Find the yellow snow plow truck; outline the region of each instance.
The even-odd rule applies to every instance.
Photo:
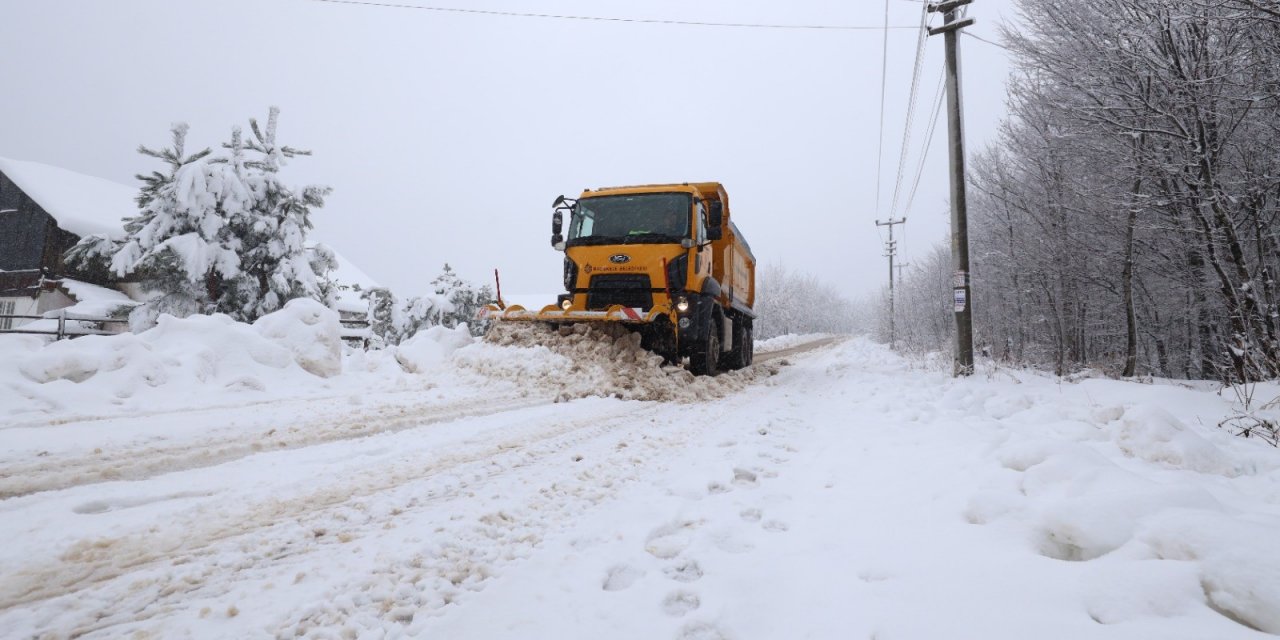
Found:
[[[517,306],[492,305],[487,315],[496,321],[532,321],[559,325],[583,323],[614,323],[640,333],[642,346],[674,364],[687,358],[693,374],[713,375],[722,369],[740,369],[752,363],[755,284],[755,257],[731,217],[727,193],[720,183],[708,182],[607,188],[585,191],[575,200],[560,195],[553,204],[551,245],[564,253],[564,292],[555,303],[536,311]],[[563,227],[566,212],[569,217],[567,235]]]

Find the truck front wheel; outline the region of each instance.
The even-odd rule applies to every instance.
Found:
[[[707,375],[714,376],[718,371],[720,355],[720,342],[714,314],[707,314],[707,321],[709,326],[705,327],[705,337],[695,344],[690,355],[690,371],[696,375]]]

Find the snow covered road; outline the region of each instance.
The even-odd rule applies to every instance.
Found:
[[[584,398],[565,403],[526,388],[424,389],[265,402],[250,406],[39,425],[33,420],[0,428],[0,624],[4,637],[615,638],[1251,638],[1280,632],[1280,561],[1259,542],[1280,534],[1280,462],[1274,450],[1207,428],[1230,406],[1204,390],[1097,380],[1068,385],[1037,375],[1008,371],[961,381],[856,338],[783,356],[763,365],[777,373],[732,381],[726,396],[697,403]]]

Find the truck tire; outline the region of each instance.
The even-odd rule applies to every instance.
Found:
[[[749,319],[739,318],[733,322],[733,348],[725,354],[722,362],[723,368],[730,370],[742,369],[750,366],[753,356],[753,338]]]
[[[714,376],[719,372],[720,346],[719,334],[715,322],[715,314],[707,314],[709,325],[706,329],[705,337],[693,346],[690,356],[690,371],[695,375],[703,375]]]

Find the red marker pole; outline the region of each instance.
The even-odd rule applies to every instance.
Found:
[[[505,305],[502,300],[500,283],[499,270],[495,268],[494,272],[495,278],[496,295],[497,299],[497,303],[500,309],[505,309]]]

